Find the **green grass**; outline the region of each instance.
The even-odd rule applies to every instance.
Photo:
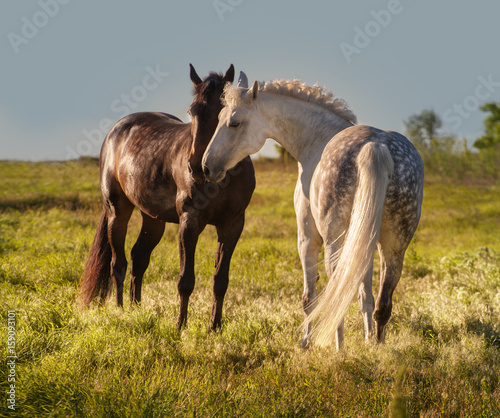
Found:
[[[394,295],[394,308],[385,345],[366,345],[362,337],[362,321],[355,303],[346,317],[346,349],[338,354],[334,348],[301,350],[300,346],[302,272],[297,253],[293,192],[296,176],[296,167],[261,162],[256,165],[257,187],[247,215],[246,226],[232,261],[230,284],[225,303],[223,332],[207,333],[211,302],[211,280],[217,235],[211,226],[202,234],[197,251],[197,284],[190,303],[189,327],[180,334],[175,328],[178,306],[176,279],[178,274],[177,225],[169,225],[145,275],[142,307],[118,309],[109,302],[105,307],[79,311],[75,303],[76,290],[99,217],[100,201],[97,164],[91,160],[61,163],[0,163],[0,273],[2,357],[7,356],[7,310],[16,310],[16,411],[10,414],[5,407],[8,370],[4,361],[0,370],[1,416],[82,416],[125,417],[150,416],[243,417],[390,416],[500,416],[500,187],[444,185],[435,180],[426,186],[422,222],[407,255],[403,276]],[[126,246],[129,253],[140,227],[140,215],[133,214]],[[320,287],[326,282],[323,272]]]

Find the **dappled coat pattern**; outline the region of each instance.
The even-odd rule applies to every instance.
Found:
[[[354,125],[356,118],[345,102],[319,86],[309,86],[298,80],[279,80],[261,84],[255,82],[251,89],[227,87],[218,126],[203,158],[203,169],[206,176],[214,181],[223,177],[228,170],[247,155],[258,151],[264,145],[266,137],[274,139],[290,152],[298,162],[299,170],[294,199],[298,231],[298,247],[304,275],[303,307],[305,314],[303,345],[307,346],[312,341],[320,345],[330,344],[335,336],[339,347],[343,346],[344,316],[357,291],[367,339],[372,338],[372,318],[375,319],[375,337],[378,342],[384,341],[386,326],[392,312],[392,296],[401,275],[405,252],[419,223],[423,193],[423,164],[419,154],[410,142],[400,134],[371,127]],[[319,297],[316,288],[318,277],[318,255],[324,244],[326,274],[329,280],[323,293]],[[375,303],[372,292],[373,256],[376,248],[380,256],[380,289]]]

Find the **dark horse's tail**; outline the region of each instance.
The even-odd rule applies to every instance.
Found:
[[[104,302],[110,290],[110,267],[112,255],[111,248],[108,238],[108,216],[104,207],[102,213],[92,244],[89,256],[82,274],[79,289],[79,301],[84,306],[89,305],[96,297],[100,296],[100,303]]]

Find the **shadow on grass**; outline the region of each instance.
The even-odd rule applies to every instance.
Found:
[[[96,209],[101,203],[97,200],[82,199],[79,195],[75,194],[64,196],[55,196],[39,194],[25,196],[1,198],[0,201],[0,212],[4,212],[12,210],[23,212],[30,210],[48,210],[54,208],[58,208],[71,211],[75,211],[83,209]]]
[[[484,323],[478,319],[471,318],[466,320],[466,327],[467,331],[479,336],[482,336],[488,345],[495,347],[495,348],[500,349],[500,330],[491,323]]]

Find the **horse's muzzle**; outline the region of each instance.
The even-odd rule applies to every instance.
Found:
[[[206,180],[215,183],[217,183],[223,180],[226,174],[225,171],[217,171],[219,172],[212,171],[206,166],[203,167],[203,172]]]

